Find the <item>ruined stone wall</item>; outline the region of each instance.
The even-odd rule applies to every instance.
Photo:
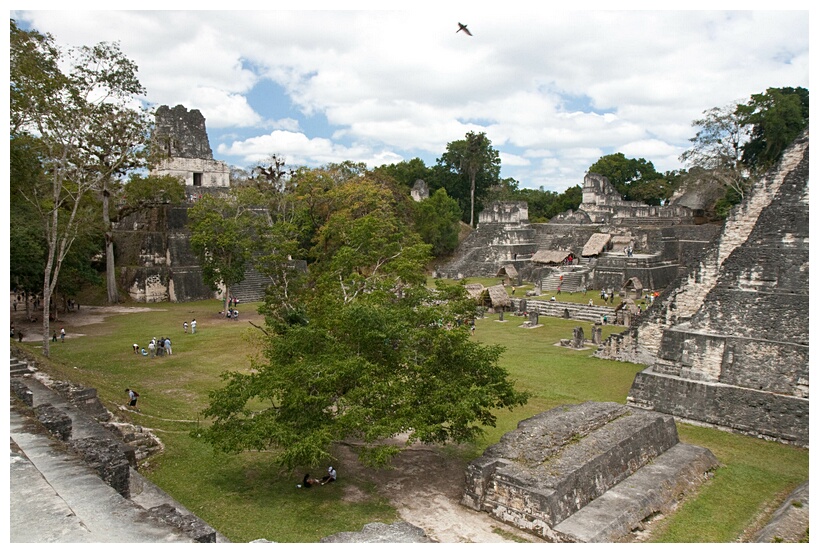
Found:
[[[589,173],[584,177],[580,210],[586,212],[593,223],[606,223],[637,224],[641,223],[662,224],[689,224],[693,222],[693,211],[688,207],[681,205],[659,206],[650,206],[641,202],[624,200],[607,178],[599,174]]]
[[[187,227],[187,208],[180,206],[157,206],[124,216],[115,226],[114,236],[117,259],[118,285],[127,291],[133,300],[143,302],[182,301],[212,298],[214,293],[204,284],[198,259],[190,248],[190,233]]]
[[[227,189],[230,184],[230,170],[226,162],[214,160],[206,131],[205,119],[199,110],[193,109],[189,111],[182,104],[171,108],[161,105],[155,112],[155,128],[152,135],[152,140],[155,145],[165,156],[151,170],[152,174],[162,176],[174,176],[186,185],[186,193],[193,199],[201,193],[203,188],[212,189]]]
[[[493,202],[479,213],[479,224],[528,224],[528,202]]]
[[[230,168],[225,162],[211,159],[171,158],[161,160],[154,168],[152,172],[157,175],[177,177],[185,185],[189,193],[194,193],[199,187],[212,188],[222,188],[227,189],[230,185]],[[199,178],[194,175],[201,175]]]

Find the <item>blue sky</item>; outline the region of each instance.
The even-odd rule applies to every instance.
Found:
[[[91,45],[101,41],[118,41],[125,54],[137,63],[147,105],[181,105],[203,112],[214,157],[243,168],[272,154],[283,156],[289,165],[318,165],[350,159],[372,166],[419,157],[431,166],[451,141],[462,139],[468,131],[485,132],[501,155],[502,176],[518,179],[522,187],[561,191],[581,182],[588,167],[602,156],[620,151],[628,157],[646,158],[660,171],[682,168],[678,158],[696,132],[690,123],[707,109],[747,99],[769,87],[808,86],[809,11],[599,11],[576,4],[577,11],[553,10],[534,2],[415,2],[404,11],[376,11],[367,3],[337,3],[344,11],[327,11],[325,3],[302,2],[299,6],[310,11],[275,10],[284,3],[270,2],[268,11],[190,11],[184,3],[156,4],[180,9],[153,11],[154,3],[146,2],[141,11],[114,11],[105,9],[14,11],[10,14],[24,26],[50,33],[64,46]],[[474,36],[458,32],[458,21],[467,24]],[[801,6],[779,2],[780,9]]]

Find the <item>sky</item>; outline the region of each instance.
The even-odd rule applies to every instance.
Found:
[[[560,191],[581,183],[588,168],[602,156],[620,152],[630,158],[647,159],[661,172],[684,168],[678,158],[697,131],[691,122],[709,109],[747,100],[771,87],[808,87],[809,14],[805,3],[778,2],[783,11],[647,10],[600,11],[575,2],[576,11],[550,9],[548,4],[528,1],[375,3],[338,1],[334,12],[324,3],[306,0],[299,3],[267,2],[268,11],[243,10],[242,2],[230,3],[237,11],[201,11],[178,2],[143,2],[136,12],[93,8],[51,11],[48,2],[35,3],[36,11],[10,10],[20,26],[52,34],[58,44],[68,47],[116,41],[138,68],[147,107],[182,105],[203,113],[214,158],[244,169],[274,154],[285,159],[287,166],[315,166],[351,160],[371,167],[419,158],[432,167],[450,142],[463,139],[468,132],[484,132],[501,156],[501,177],[518,180],[520,187]],[[403,11],[383,10],[384,5],[406,7]],[[460,23],[466,24],[472,36],[458,31]]]

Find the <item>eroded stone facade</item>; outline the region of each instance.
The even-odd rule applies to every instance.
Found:
[[[803,445],[808,444],[809,350],[809,283],[808,137],[807,132],[787,150],[780,163],[753,187],[743,203],[732,212],[719,237],[694,268],[659,298],[630,331],[607,342],[600,355],[650,364],[635,378],[628,403],[695,421],[763,437]]]

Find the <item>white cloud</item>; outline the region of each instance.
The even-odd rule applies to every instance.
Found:
[[[237,136],[215,150],[236,165],[278,152],[291,163],[317,164],[348,159],[375,165],[420,156],[432,161],[443,153],[448,142],[461,139],[469,130],[483,131],[502,153],[503,175],[519,179],[522,186],[561,190],[581,181],[585,172],[600,156],[615,152],[652,161],[659,170],[679,168],[678,156],[694,133],[690,122],[707,109],[747,98],[770,87],[808,86],[808,11],[569,11],[516,3],[427,8],[421,5],[402,11],[54,11],[15,12],[11,15],[53,35],[61,43],[82,45],[118,40],[124,52],[137,62],[151,104],[183,105],[202,112],[210,129]],[[263,95],[253,92],[260,83],[275,87],[275,93]],[[458,20],[467,23],[475,36],[456,33]]]

